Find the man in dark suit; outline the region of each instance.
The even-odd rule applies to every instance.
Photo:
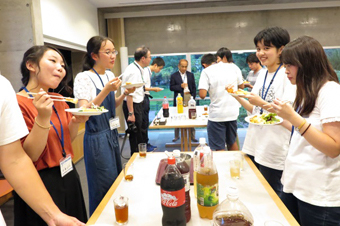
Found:
[[[188,71],[187,72],[188,62],[186,59],[181,59],[179,62],[178,67],[179,71],[176,72],[171,75],[170,82],[170,90],[175,92],[174,93],[174,97],[173,106],[176,106],[176,99],[179,93],[180,93],[183,98],[183,103],[187,105],[188,100],[185,95],[187,95],[184,93],[190,92],[190,94],[195,100],[196,94],[196,86],[195,81],[194,74]],[[198,142],[195,138],[195,129],[191,129],[191,140],[195,142]],[[173,140],[173,142],[177,141],[179,138],[179,129],[175,129],[175,136]]]

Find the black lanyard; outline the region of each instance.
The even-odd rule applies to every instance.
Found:
[[[64,158],[66,157],[66,153],[64,147],[65,147],[64,142],[64,133],[62,123],[58,113],[54,105],[53,104],[53,109],[57,116],[60,123],[61,135],[62,136],[60,136],[58,131],[56,127],[52,121],[51,119],[50,122],[50,123],[53,127],[58,137],[62,147],[62,154]],[[24,89],[27,93],[29,92],[27,88],[25,86]],[[27,94],[31,97],[33,97],[33,95],[29,94]]]
[[[282,64],[283,63],[281,63],[275,72],[273,77],[270,82],[269,87],[268,85],[266,92],[265,90],[265,86],[268,73],[268,70],[267,70],[264,81],[263,85],[262,94],[261,96],[264,101],[266,97],[270,87],[272,84],[274,80],[279,69],[281,68]],[[263,108],[261,108],[260,113],[261,115],[263,112]]]
[[[145,82],[144,83],[143,73],[138,65],[134,62],[134,64],[139,70],[141,74],[141,77],[144,84]]]
[[[94,68],[92,68],[92,69],[98,77],[100,80],[102,84],[102,85],[104,89],[104,84],[100,76]],[[106,72],[105,75],[107,76],[108,82],[109,80],[109,79],[107,75]]]

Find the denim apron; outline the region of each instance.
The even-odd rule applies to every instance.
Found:
[[[84,126],[86,126],[84,138],[84,157],[88,184],[90,217],[118,176],[122,169],[117,129],[110,130],[109,119],[115,117],[115,92],[111,92],[104,100],[101,105],[110,111],[97,116],[91,116]],[[92,79],[91,79],[96,88],[96,94],[98,95],[101,91],[96,86]]]

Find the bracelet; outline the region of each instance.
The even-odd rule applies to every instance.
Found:
[[[301,125],[297,127],[298,132],[305,124],[306,122],[306,119],[304,119],[304,120],[301,124]]]
[[[41,128],[46,129],[50,129],[51,125],[50,125],[47,127],[40,125],[37,121],[35,116],[35,123]]]
[[[130,95],[128,94],[130,93],[124,93],[126,92],[122,93],[126,96]]]
[[[302,136],[306,133],[309,128],[310,128],[311,124],[309,124],[307,128],[305,130],[301,135]]]

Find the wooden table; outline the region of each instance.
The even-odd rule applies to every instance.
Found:
[[[129,199],[129,221],[128,225],[139,226],[161,225],[162,211],[160,197],[160,186],[156,185],[155,180],[157,168],[160,160],[166,157],[164,153],[148,153],[145,159],[140,158],[136,152],[128,162],[129,166],[133,161],[134,167],[134,178],[132,182],[128,182],[124,181],[122,172],[118,177],[96,210],[87,223],[87,225],[96,225],[104,226],[115,225],[115,217],[113,203],[113,199],[121,195],[126,195]],[[232,183],[235,183],[239,190],[239,198],[247,207],[252,214],[254,219],[254,226],[263,226],[265,221],[272,219],[281,222],[284,226],[293,225],[299,225],[273,190],[249,158],[245,156],[244,169],[241,173],[240,179],[231,179],[229,171],[229,160],[233,158],[234,151],[222,151],[213,153],[219,176],[219,194],[220,204],[226,197],[226,187]],[[200,218],[197,207],[197,202],[194,196],[193,186],[190,187],[191,205],[191,220],[186,224],[189,226],[211,226],[212,221]]]
[[[203,106],[196,106],[197,115],[197,119],[189,119],[188,114],[188,107],[183,107],[183,113],[179,114],[177,112],[177,107],[169,107],[169,116],[165,125],[155,125],[154,121],[158,118],[163,118],[163,113],[162,108],[155,117],[155,118],[150,125],[148,129],[177,129],[175,128],[181,129],[181,151],[192,151],[191,134],[190,129],[193,128],[203,127],[207,127],[208,116],[203,116],[204,111]]]

